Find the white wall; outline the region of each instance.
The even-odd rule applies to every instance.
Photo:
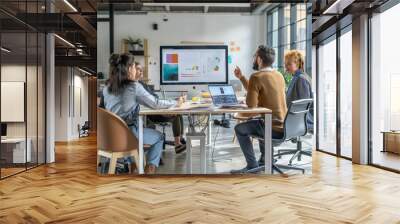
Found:
[[[114,52],[121,52],[121,40],[131,35],[134,38],[147,38],[149,41],[149,46],[150,62],[157,62],[149,67],[149,77],[157,89],[159,85],[159,47],[162,45],[178,45],[183,41],[214,42],[221,42],[228,45],[233,41],[240,47],[240,52],[228,52],[232,57],[232,64],[229,65],[229,79],[234,79],[233,72],[234,66],[237,65],[241,67],[243,72],[249,76],[253,72],[251,68],[252,64],[253,55],[258,45],[266,43],[266,20],[265,15],[218,14],[180,13],[161,14],[157,13],[150,13],[146,15],[115,15]],[[98,71],[109,73],[105,69],[104,63],[110,55],[98,50],[99,54],[103,59],[97,61],[103,63],[98,65]],[[99,36],[103,36],[105,32],[108,36],[108,27],[104,26],[98,26],[98,30]],[[107,38],[102,37],[98,39],[98,46],[107,46]],[[152,27],[153,22],[158,24],[158,30],[154,31]],[[168,18],[168,22],[162,21],[165,14]]]
[[[108,74],[109,69],[109,65],[108,61],[110,53],[109,26],[109,22],[98,22],[97,25],[97,71],[99,72],[103,72],[104,74]]]
[[[85,76],[77,69],[69,67],[56,67],[55,110],[55,141],[67,141],[79,138],[78,137],[78,124],[83,125],[84,121],[88,121],[88,78]],[[81,104],[82,114],[80,113],[79,106]]]

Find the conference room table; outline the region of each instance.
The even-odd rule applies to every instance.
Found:
[[[217,115],[239,113],[244,115],[248,114],[249,115],[257,114],[263,116],[265,120],[265,174],[272,174],[273,153],[272,146],[272,131],[271,127],[272,123],[272,110],[265,108],[219,108],[215,107],[211,104],[195,104],[191,102],[185,102],[181,107],[166,109],[157,109],[155,110],[147,108],[141,108],[139,115],[139,128],[138,132],[139,150],[139,174],[144,174],[144,154],[143,133],[145,117],[149,115],[166,115],[199,116],[208,116],[208,140],[210,146],[211,132],[211,115]],[[205,156],[201,156],[201,163],[205,164],[206,159]]]

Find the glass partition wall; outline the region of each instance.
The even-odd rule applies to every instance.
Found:
[[[352,26],[350,24],[317,44],[317,135],[317,150],[349,159],[352,159]]]
[[[22,1],[17,1],[11,2],[5,1],[0,4],[0,6],[14,7],[18,12],[15,16],[2,9],[0,12],[0,40],[1,54],[0,59],[1,103],[0,107],[1,133],[0,156],[0,178],[2,179],[45,163],[45,54],[45,34],[25,23],[27,13],[35,13],[43,10],[41,1],[30,2]]]

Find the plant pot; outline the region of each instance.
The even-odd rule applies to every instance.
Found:
[[[130,45],[132,46],[132,50],[135,51],[139,51],[140,49],[140,45],[138,44],[132,44],[134,45]]]

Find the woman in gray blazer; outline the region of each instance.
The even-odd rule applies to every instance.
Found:
[[[288,109],[292,101],[303,99],[308,99],[313,98],[312,88],[309,76],[305,73],[304,68],[304,57],[300,51],[296,50],[291,50],[285,54],[285,67],[288,73],[292,74],[292,78],[287,90],[286,95],[286,100]],[[307,117],[307,122],[309,131],[313,131],[313,107],[312,107]]]

